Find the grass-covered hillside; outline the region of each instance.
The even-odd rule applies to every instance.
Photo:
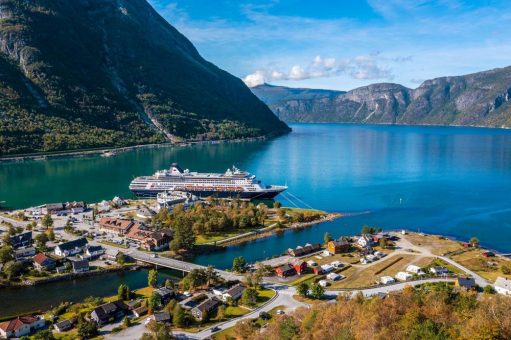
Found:
[[[41,152],[110,146],[122,146],[185,139],[225,139],[277,134],[287,132],[288,128],[237,78],[218,68],[201,57],[190,41],[169,24],[144,0],[31,0],[0,0],[0,155],[33,152]]]

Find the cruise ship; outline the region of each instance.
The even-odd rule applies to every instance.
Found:
[[[285,186],[265,185],[253,175],[247,172],[239,170],[235,167],[229,169],[224,173],[200,173],[182,169],[177,163],[173,163],[169,169],[157,171],[153,176],[142,176],[134,179],[128,187],[136,197],[157,197],[158,193],[179,191],[189,193],[203,199],[211,196],[219,198],[237,198],[249,200],[256,199],[271,199],[288,188]]]

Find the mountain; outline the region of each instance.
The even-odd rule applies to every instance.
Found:
[[[340,92],[321,90],[294,89],[264,85],[252,88],[253,92],[262,100],[283,120],[289,122],[341,122],[366,123],[454,125],[500,127],[511,127],[511,66],[462,76],[444,77],[428,80],[415,89],[410,89],[398,84],[386,83],[373,84],[346,92]],[[316,97],[307,93],[317,93]]]
[[[163,142],[167,140],[237,138],[281,134],[290,130],[240,80],[203,59],[190,41],[167,22],[144,0],[0,0],[0,154],[7,154],[75,149]]]

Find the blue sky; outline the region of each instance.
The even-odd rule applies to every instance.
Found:
[[[148,0],[158,12],[193,42],[203,57],[252,85],[264,82],[278,85],[346,90],[376,82],[396,82],[415,89],[423,80],[446,75],[459,75],[511,65],[511,1],[495,0],[358,0],[317,0],[313,1],[293,0],[255,1],[215,0]]]

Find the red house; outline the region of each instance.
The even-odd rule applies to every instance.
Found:
[[[319,275],[323,273],[323,269],[320,267],[313,267],[313,270],[314,274]]]
[[[303,273],[307,272],[307,263],[304,261],[298,261],[293,264],[293,266],[295,270],[298,275],[302,275]]]
[[[290,264],[285,264],[275,268],[276,275],[280,277],[284,277],[291,276],[296,274],[296,271],[294,267]]]

